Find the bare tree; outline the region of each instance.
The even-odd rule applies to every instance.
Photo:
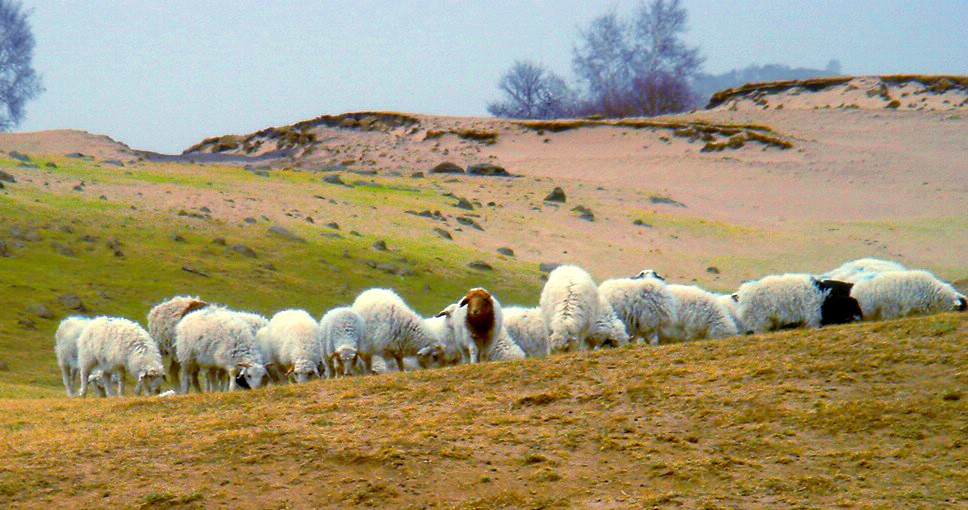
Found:
[[[0,131],[7,131],[19,125],[25,114],[25,104],[43,91],[41,80],[32,67],[32,61],[35,42],[28,23],[29,12],[25,11],[18,0],[0,0]]]
[[[516,61],[508,72],[503,75],[498,84],[505,97],[503,101],[490,103],[487,108],[493,116],[526,119],[544,119],[564,117],[572,114],[574,107],[574,95],[562,78],[538,64],[527,61]]]
[[[622,21],[615,12],[594,19],[588,29],[581,32],[581,44],[574,48],[573,67],[586,89],[586,97],[582,111],[612,117],[622,117],[636,115],[656,115],[688,109],[695,101],[690,90],[689,81],[698,71],[703,61],[698,49],[687,46],[680,38],[686,27],[687,13],[678,0],[651,0],[642,2],[628,21]]]
[[[610,116],[626,116],[631,114],[626,105],[626,97],[631,88],[632,70],[630,59],[631,50],[629,45],[627,24],[625,24],[614,11],[593,20],[587,29],[580,32],[580,44],[573,49],[573,68],[580,81],[585,87],[587,96],[583,110]]]

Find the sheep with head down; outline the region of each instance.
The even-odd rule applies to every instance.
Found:
[[[601,303],[597,286],[591,276],[582,268],[572,265],[563,265],[551,271],[541,293],[539,305],[548,335],[549,349],[551,353],[572,352],[585,349],[587,337],[594,323],[601,315]]]
[[[851,290],[851,296],[859,302],[865,320],[881,320],[936,313],[968,310],[968,300],[965,295],[958,292],[950,285],[940,280],[928,271],[914,270],[881,273],[871,279],[859,281]]]
[[[661,329],[668,326],[675,315],[675,301],[668,289],[664,278],[650,268],[640,272],[632,278],[620,278],[605,280],[598,288],[599,293],[612,308],[620,320],[624,323],[627,333],[638,341],[645,340],[654,345],[658,344]]]
[[[207,374],[220,369],[228,375],[229,383],[228,390],[234,390],[248,388],[254,389],[263,385],[267,375],[266,365],[272,366],[271,362],[265,362],[252,329],[252,325],[236,312],[219,307],[211,307],[188,314],[176,326],[176,350],[181,370],[181,393],[188,393],[190,386],[198,392],[202,391],[198,378],[198,373],[205,370]]]
[[[363,364],[359,352],[360,345],[364,340],[366,325],[364,318],[351,307],[341,307],[329,311],[321,318],[320,323],[321,334],[320,339],[323,365],[326,377],[338,377],[354,375],[363,371]]]
[[[322,363],[321,346],[321,332],[319,324],[310,314],[303,310],[285,310],[277,313],[269,320],[268,324],[257,332],[257,342],[262,348],[263,352],[268,351],[267,360],[284,372],[286,380],[297,383],[303,383],[320,376],[319,367]]]
[[[759,280],[743,283],[736,293],[740,320],[746,332],[759,333],[781,329],[801,327],[818,328],[824,325],[845,323],[860,320],[862,313],[856,299],[849,295],[850,283],[833,280],[820,280],[809,274],[788,273],[779,275],[770,275]]]
[[[414,356],[423,349],[440,343],[439,339],[427,326],[419,315],[405,303],[397,293],[389,289],[370,289],[360,294],[351,307],[362,316],[366,325],[366,332],[360,345],[358,351],[368,374],[373,371],[373,356],[378,356],[386,360],[394,359],[400,372],[405,370],[404,358]]]
[[[55,333],[55,353],[58,365],[62,374],[62,380],[68,397],[74,396],[76,389],[75,385],[79,376],[79,371],[77,355],[77,341],[83,330],[90,322],[89,318],[77,316],[70,316],[61,321]]]
[[[158,344],[160,352],[167,365],[168,375],[171,383],[177,386],[179,382],[179,375],[180,369],[175,351],[175,329],[179,321],[186,315],[194,311],[207,307],[208,303],[198,297],[186,296],[176,296],[154,306],[147,315],[148,327],[148,333]]]
[[[99,317],[91,320],[83,330],[77,341],[78,366],[80,371],[80,396],[86,396],[90,375],[96,370],[101,370],[109,382],[116,373],[118,380],[118,394],[123,396],[125,376],[129,374],[136,378],[135,393],[157,394],[165,377],[165,370],[157,344],[141,326],[134,322],[123,318]],[[103,385],[107,396],[113,395],[110,382]]]

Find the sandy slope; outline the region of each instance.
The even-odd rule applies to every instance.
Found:
[[[823,271],[850,257],[871,255],[897,259],[911,266],[930,268],[951,279],[967,275],[968,225],[963,205],[968,202],[968,122],[961,111],[775,108],[778,101],[795,101],[779,91],[768,109],[719,109],[657,119],[664,126],[595,125],[557,131],[528,127],[508,120],[399,114],[350,114],[242,136],[225,137],[194,147],[187,155],[212,152],[217,142],[237,146],[220,154],[273,156],[288,151],[288,156],[252,163],[313,171],[337,167],[346,181],[373,180],[392,186],[412,187],[441,197],[425,204],[430,210],[455,201],[442,195],[449,193],[481,202],[475,213],[484,233],[453,222],[462,211],[445,207],[447,225],[424,219],[416,226],[391,199],[365,205],[346,202],[333,205],[314,198],[332,187],[297,188],[270,178],[266,183],[234,190],[234,202],[212,189],[116,186],[112,192],[166,212],[206,204],[219,217],[236,221],[261,214],[283,223],[306,216],[331,219],[377,235],[406,236],[442,225],[454,233],[456,243],[491,253],[502,245],[513,248],[519,258],[536,262],[577,262],[591,268],[598,278],[622,275],[641,267],[657,267],[679,280],[695,280],[725,291],[745,279],[777,270]],[[725,128],[753,123],[769,129],[770,136],[793,143],[789,150],[749,139],[739,148],[704,153],[708,141],[682,131],[701,120]],[[411,171],[426,171],[444,160],[464,166],[485,161],[500,164],[522,179],[452,176],[410,179]],[[0,148],[18,147],[40,153],[97,152],[100,141],[48,132],[48,145],[18,145],[17,135],[0,136]],[[565,188],[569,202],[558,207],[541,201],[555,185]],[[595,222],[585,222],[569,210],[579,204],[594,210]],[[200,167],[172,164],[159,166],[180,175],[200,173]],[[69,189],[75,183],[51,173],[51,188]],[[377,170],[378,177],[359,177],[345,170]],[[817,101],[828,101],[832,90],[817,92]],[[681,205],[654,202],[655,197],[669,198]],[[652,226],[633,226],[636,218]],[[714,265],[722,274],[706,273]],[[714,144],[729,139],[717,134]]]

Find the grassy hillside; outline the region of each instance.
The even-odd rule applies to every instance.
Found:
[[[537,360],[328,381],[239,393],[114,400],[0,399],[0,496],[7,507],[232,508],[639,508],[644,507],[753,508],[936,508],[968,505],[964,457],[968,393],[968,315],[949,315],[657,347],[639,346]]]

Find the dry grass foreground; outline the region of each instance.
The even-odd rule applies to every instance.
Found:
[[[915,508],[964,507],[968,502],[965,455],[968,408],[968,315],[949,315],[659,347],[638,346],[538,360],[319,382],[242,393],[197,395],[164,399],[0,401],[0,496],[4,507],[102,508],[346,508],[631,508],[654,507],[711,508]]]

